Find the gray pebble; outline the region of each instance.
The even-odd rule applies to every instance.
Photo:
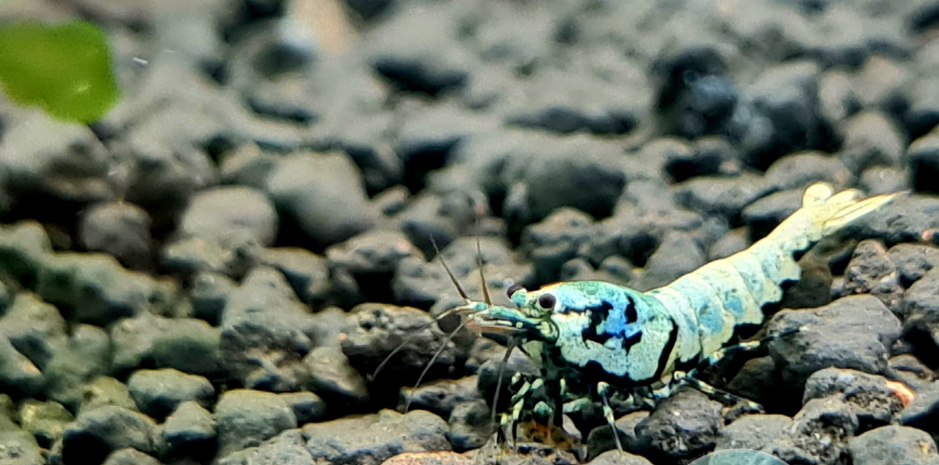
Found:
[[[271,201],[263,192],[248,187],[232,186],[208,189],[195,194],[180,220],[178,233],[187,237],[198,237],[227,246],[232,246],[252,243],[264,246],[271,245],[276,238],[278,221],[277,214]]]
[[[715,177],[711,176],[693,178],[675,186],[675,198],[679,205],[692,210],[706,214],[722,215],[732,221],[736,220],[744,209],[762,196],[767,191],[764,180],[754,175],[746,174],[736,177]]]
[[[446,422],[431,413],[424,411],[413,411],[403,415],[386,409],[377,413],[320,423],[307,424],[302,428],[304,435],[308,438],[306,446],[313,458],[339,464],[359,464],[384,461],[394,455],[408,452],[441,451],[453,450],[447,438],[448,428]]]
[[[858,186],[870,195],[878,195],[904,191],[910,189],[910,183],[909,176],[906,170],[901,168],[881,166],[874,166],[865,170],[858,179]]]
[[[939,382],[934,381],[917,390],[916,395],[910,403],[900,412],[899,421],[901,425],[921,428],[925,430],[933,430],[939,422]]]
[[[563,264],[576,256],[580,248],[590,240],[593,230],[593,219],[584,213],[575,209],[567,207],[558,208],[537,224],[531,225],[524,230],[522,237],[522,246],[528,253],[534,263],[537,282],[555,282],[558,278],[558,274]]]
[[[939,263],[939,248],[931,245],[923,244],[898,244],[888,249],[888,254],[890,259],[896,266],[902,285],[906,287],[910,287],[915,282],[919,280]]]
[[[51,447],[54,442],[61,438],[67,424],[73,420],[73,416],[63,405],[53,401],[40,402],[29,398],[20,404],[17,414],[18,420],[24,431],[28,432],[33,435],[41,446],[47,449]]]
[[[198,237],[189,237],[176,240],[167,244],[160,250],[159,257],[160,266],[169,272],[181,274],[185,277],[204,272],[215,273],[231,277],[235,277],[242,272],[245,264],[237,252],[231,249],[227,248],[216,242]]]
[[[219,457],[224,457],[230,453],[250,447],[254,447],[284,431],[297,427],[297,421],[290,407],[276,394],[245,389],[237,389],[223,393],[215,407],[215,418],[217,426],[219,445]]]
[[[162,442],[157,425],[152,419],[140,413],[116,406],[104,406],[87,412],[82,412],[73,423],[68,426],[63,434],[62,458],[65,463],[99,463],[111,452],[126,448],[132,448],[148,454],[157,454],[162,446]]]
[[[61,350],[57,351],[43,373],[46,379],[46,396],[64,405],[74,411],[83,397],[82,392],[82,385],[107,372],[110,368],[110,359],[112,351],[110,340],[104,330],[90,325],[77,325],[73,327],[71,336],[68,342]]]
[[[793,398],[799,393],[786,392],[780,378],[780,374],[772,357],[768,355],[763,357],[754,358],[747,361],[739,371],[727,384],[727,389],[731,392],[758,403],[762,405],[783,403],[784,401],[792,399],[793,403],[801,399]]]
[[[662,242],[650,257],[645,267],[641,280],[643,289],[650,289],[667,284],[675,279],[688,273],[705,264],[706,260],[705,254],[701,247],[689,234],[675,231],[670,231],[665,234]]]
[[[108,455],[103,465],[160,465],[161,462],[151,456],[132,448],[125,448],[115,451]]]
[[[292,219],[306,236],[315,244],[325,246],[345,240],[372,227],[377,220],[379,213],[367,200],[360,172],[346,156],[337,154],[320,155],[308,154],[295,154],[281,158],[268,180],[266,189],[280,213]]]
[[[895,122],[888,116],[882,113],[874,111],[865,111],[853,116],[845,122],[843,147],[839,157],[853,173],[859,174],[869,167],[877,165],[890,166],[900,166],[904,155],[905,137]]]
[[[888,377],[899,381],[907,385],[915,391],[918,391],[928,385],[936,379],[936,375],[934,371],[928,367],[913,355],[909,354],[902,354],[891,358],[888,362]]]
[[[263,151],[255,143],[247,143],[237,148],[222,159],[220,166],[221,181],[228,184],[247,186],[262,190],[266,185],[268,177],[276,165],[277,159],[274,155]]]
[[[907,317],[905,324],[907,328],[917,328],[928,332],[939,325],[939,270],[932,270],[925,274],[922,279],[915,282],[905,293],[902,309],[902,314]]]
[[[339,346],[323,346],[314,348],[304,357],[303,362],[308,372],[310,389],[326,399],[331,403],[336,402],[341,405],[347,405],[358,406],[367,403],[370,395],[364,377],[350,365],[348,359]]]
[[[312,344],[306,332],[310,326],[310,313],[308,308],[298,300],[282,274],[273,269],[265,267],[255,267],[234,292],[223,313],[221,325],[221,354],[230,373],[242,381],[246,387],[282,392],[297,390],[301,385],[306,372],[299,358],[311,349]]]
[[[849,441],[849,449],[854,465],[881,465],[904,464],[915,465],[926,464],[933,465],[939,462],[936,444],[932,437],[924,431],[909,427],[894,425],[888,425],[867,432]]]
[[[754,238],[761,238],[767,235],[783,221],[802,206],[803,188],[776,192],[759,199],[744,208],[742,212],[742,221],[750,227]]]
[[[18,349],[20,353],[41,369],[45,369],[56,352],[64,349],[68,341],[66,321],[55,307],[44,302],[34,294],[26,292],[17,295],[12,305],[0,320],[0,337],[6,337],[12,345]]]
[[[871,294],[879,299],[894,313],[902,318],[903,314],[902,306],[904,289],[900,286],[900,279],[897,272],[897,268],[891,260],[884,245],[880,241],[866,240],[858,243],[844,273],[844,293],[848,295],[857,294]]]
[[[150,232],[151,219],[148,213],[140,207],[126,202],[118,201],[94,205],[82,215],[78,228],[78,243],[87,250],[107,253],[115,257],[124,265],[132,269],[145,269],[152,263],[152,240]]]
[[[4,392],[28,396],[35,396],[41,393],[45,385],[45,378],[39,368],[13,346],[6,337],[0,337],[0,385]]]
[[[639,411],[630,413],[619,418],[614,422],[620,442],[625,451],[642,451],[644,446],[637,434],[636,426],[648,418],[651,413],[646,411]],[[588,457],[595,458],[602,455],[607,451],[615,450],[616,446],[611,429],[608,425],[602,425],[597,427],[590,431],[587,440]]]
[[[843,463],[848,457],[848,442],[858,429],[858,420],[851,407],[835,397],[827,397],[823,399],[813,399],[806,403],[802,410],[794,417],[792,424],[785,432],[763,450],[789,463]]]
[[[752,243],[749,236],[749,228],[738,228],[730,231],[723,236],[710,246],[708,250],[708,261],[711,261],[728,257],[749,247]]]
[[[815,372],[807,379],[803,399],[805,403],[812,399],[823,398],[829,396],[836,396],[853,410],[859,421],[859,429],[863,431],[891,423],[903,408],[903,404],[893,388],[887,383],[887,379],[883,377],[849,369],[827,368]]]
[[[785,381],[799,387],[814,371],[831,366],[842,368],[851,368],[870,373],[882,373],[886,371],[889,349],[900,335],[900,321],[876,298],[867,294],[842,298],[826,306],[810,311],[784,310],[776,314],[769,323],[768,333],[773,334],[789,329],[800,328],[799,332],[787,337],[776,339],[769,343],[769,351],[780,368]]]
[[[784,156],[773,163],[766,171],[764,176],[768,183],[776,190],[783,190],[796,189],[801,190],[815,182],[827,182],[839,189],[845,187],[852,178],[852,174],[839,159],[819,152],[807,151]]]
[[[204,320],[212,324],[218,324],[221,314],[237,284],[231,279],[221,274],[209,272],[202,272],[194,276],[189,292],[189,299],[191,303],[194,317]]]
[[[917,192],[930,193],[936,194],[938,191],[935,185],[936,176],[939,175],[939,132],[933,131],[928,134],[913,141],[910,145],[908,151],[908,161],[912,186]]]
[[[190,375],[171,368],[156,370],[136,370],[129,378],[127,384],[130,394],[141,411],[156,419],[162,419],[175,410],[177,406],[186,401],[196,401],[206,407],[214,396],[215,391],[211,383],[202,376]]]
[[[159,312],[170,306],[176,300],[176,284],[165,279],[157,279],[145,274],[131,271],[122,267],[114,257],[101,254],[84,254],[66,252],[46,256],[41,262],[35,291],[46,301],[54,305],[72,309],[74,320],[105,327],[123,317],[132,317],[145,312],[154,311]]]
[[[202,320],[186,318],[170,319],[147,314],[135,318],[125,319],[110,327],[110,334],[114,349],[113,363],[116,370],[132,370],[141,365],[152,364],[160,368],[174,368],[187,373],[203,375],[211,377],[217,375],[221,370],[220,349],[220,331]]]
[[[477,389],[478,381],[476,375],[455,380],[437,380],[423,384],[415,389],[406,387],[401,390],[401,398],[399,406],[409,405],[411,410],[421,409],[429,411],[443,418],[450,418],[452,411],[457,405],[473,402],[481,398]]]
[[[421,253],[408,239],[403,233],[397,231],[381,230],[374,230],[356,236],[340,244],[334,245],[326,250],[326,256],[331,267],[344,269],[354,275],[385,274],[393,273],[399,261],[407,257],[420,257]]]
[[[899,198],[890,205],[856,221],[841,231],[846,237],[879,239],[889,246],[902,242],[918,242],[925,239],[924,234],[931,236],[931,232],[939,229],[939,199],[926,196],[913,195]]]
[[[329,301],[332,290],[332,285],[330,281],[330,271],[327,260],[323,257],[302,248],[292,247],[255,249],[251,253],[255,265],[275,268],[283,274],[297,296],[305,303],[315,308],[322,306]]]
[[[9,425],[0,424],[0,462],[11,465],[42,465],[46,463],[41,450],[33,436],[25,431],[21,430],[11,422]]]
[[[252,447],[234,452],[218,459],[218,465],[271,465],[280,464],[303,465],[314,465],[315,463],[305,445],[306,441],[300,429],[289,429],[256,447]]]
[[[720,436],[716,442],[715,450],[739,449],[759,450],[768,445],[773,443],[789,429],[793,422],[791,418],[783,415],[774,415],[757,414],[755,415],[744,415],[722,429]]]
[[[459,403],[454,406],[448,420],[450,433],[449,438],[454,450],[458,453],[481,448],[490,440],[492,431],[491,411],[486,401],[480,399],[472,402]]]
[[[282,399],[288,404],[293,411],[299,425],[302,425],[319,420],[326,414],[327,404],[317,395],[308,391],[299,391],[301,392],[283,393],[279,394]]]
[[[215,455],[217,445],[216,424],[212,414],[197,402],[193,401],[184,401],[166,419],[162,426],[162,437],[168,446],[172,455],[179,457],[192,457],[198,459],[208,459]]]
[[[128,410],[137,411],[138,407],[132,398],[126,385],[114,378],[105,376],[101,376],[82,386],[81,404],[78,410],[80,413],[87,412],[106,406],[117,406]]]
[[[636,435],[650,456],[655,456],[667,460],[679,460],[697,457],[713,448],[721,431],[721,404],[708,398],[699,391],[691,389],[683,389],[660,403],[650,416],[636,424]]]

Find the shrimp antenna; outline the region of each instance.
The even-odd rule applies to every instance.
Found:
[[[506,366],[512,352],[516,346],[516,341],[513,337],[509,342],[506,352],[502,360],[498,371],[496,388],[491,409],[491,424],[496,425],[496,417],[498,409],[498,402],[503,382],[503,377]]]
[[[468,304],[471,300],[468,295],[459,283],[455,276],[447,264],[441,252],[437,245],[433,235],[429,236],[429,237],[436,254],[453,284],[457,289],[460,295]]]
[[[424,378],[437,359],[442,353],[455,335],[465,326],[466,321],[462,321],[456,329],[448,334],[441,345],[428,362],[419,377],[414,387],[415,391],[419,387]],[[413,394],[408,400],[405,407],[404,413],[407,413],[414,398]]]
[[[484,301],[489,308],[492,304],[490,294],[488,288],[483,269],[484,267],[479,236],[476,237],[477,255],[477,265],[479,272],[481,281],[481,285],[484,298]],[[478,218],[477,221],[478,224]]]

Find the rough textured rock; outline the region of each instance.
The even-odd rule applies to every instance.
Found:
[[[162,426],[162,437],[171,450],[170,455],[178,457],[189,457],[199,460],[203,460],[215,456],[217,448],[216,422],[211,413],[195,401],[187,401],[180,404],[166,420]]]
[[[152,419],[140,413],[116,406],[102,406],[102,407],[80,414],[74,423],[70,424],[63,433],[62,458],[65,463],[99,463],[110,453],[125,448],[132,448],[147,454],[157,454],[162,446],[162,442],[157,425]]]
[[[865,295],[842,298],[824,307],[806,311],[784,310],[776,314],[770,322],[768,332],[775,333],[789,329],[801,328],[793,335],[771,341],[768,349],[780,368],[784,381],[800,386],[808,376],[818,370],[831,366],[854,369],[870,373],[882,373],[886,370],[889,349],[900,335],[900,322],[876,297]]]
[[[251,243],[267,246],[272,244],[276,237],[278,217],[273,204],[263,192],[251,188],[234,186],[217,188],[204,190],[194,195],[180,221],[179,234],[186,236],[198,237],[224,245],[231,246]]]
[[[649,454],[667,460],[680,460],[698,457],[714,447],[721,431],[721,404],[710,400],[697,390],[685,389],[660,403],[650,416],[638,423],[635,428],[639,440],[645,447]]]
[[[844,292],[849,295],[854,294],[871,294],[879,299],[895,314],[902,317],[903,289],[897,272],[897,268],[888,255],[886,249],[881,242],[873,241],[862,241],[856,246],[851,259],[845,271]]]
[[[939,463],[939,454],[933,438],[925,432],[914,428],[895,425],[888,425],[867,432],[849,441],[849,449],[855,465],[882,465],[902,463],[914,465]]]
[[[152,262],[153,247],[150,230],[151,220],[148,212],[138,206],[125,202],[109,202],[92,206],[84,213],[78,227],[78,243],[87,250],[107,253],[115,257],[124,265],[132,269],[141,269],[146,267]]]
[[[221,396],[215,407],[215,419],[218,433],[219,449],[219,456],[224,457],[230,453],[250,447],[254,447],[288,429],[296,428],[297,421],[292,410],[283,399],[272,393],[243,389],[239,389],[226,392]]]
[[[134,400],[141,411],[156,419],[162,419],[172,412],[181,404],[188,401],[195,401],[207,407],[213,398],[215,391],[211,383],[204,377],[186,374],[174,369],[164,369],[160,370],[139,370],[134,372],[127,381],[129,391]]]
[[[320,246],[324,246],[340,242],[373,226],[378,217],[378,212],[367,200],[359,171],[344,155],[327,155],[297,154],[280,159],[267,181],[266,190],[280,213],[293,221],[309,239]]]
[[[424,411],[413,411],[403,415],[389,410],[383,410],[378,413],[359,417],[305,425],[302,429],[307,441],[306,446],[314,460],[324,460],[338,464],[376,465],[392,456],[406,452],[439,451],[451,450],[451,446],[446,436],[448,432],[447,424],[439,417]]]

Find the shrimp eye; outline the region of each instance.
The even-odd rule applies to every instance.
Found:
[[[507,288],[506,292],[507,296],[511,299],[513,294],[524,288],[521,285],[516,283]]]
[[[545,309],[551,309],[555,307],[556,301],[556,297],[551,294],[542,294],[538,299],[538,305]]]
[[[437,322],[438,328],[445,333],[450,334],[457,330],[463,319],[457,314],[451,314],[438,319]]]

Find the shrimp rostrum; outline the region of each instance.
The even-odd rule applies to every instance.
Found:
[[[736,330],[764,323],[763,305],[780,302],[783,295],[782,285],[799,280],[801,272],[795,256],[856,220],[887,205],[901,194],[889,194],[862,199],[859,191],[852,189],[835,193],[830,185],[818,182],[805,191],[801,207],[764,238],[739,253],[709,263],[663,287],[643,292],[601,281],[561,282],[530,291],[514,285],[507,290],[515,308],[470,301],[454,310],[465,316],[466,326],[482,334],[499,334],[510,339],[541,366],[539,380],[513,380],[514,393],[508,411],[501,416],[500,438],[504,440],[505,427],[518,425],[521,415],[536,415],[558,426],[563,413],[573,409],[574,402],[581,395],[601,402],[604,419],[613,427],[612,393],[633,400],[641,398],[651,402],[667,395],[676,384],[686,384],[723,401],[743,401],[697,380],[697,370],[713,364],[731,350],[756,348],[761,341],[736,343]],[[557,386],[544,395],[545,386]]]

